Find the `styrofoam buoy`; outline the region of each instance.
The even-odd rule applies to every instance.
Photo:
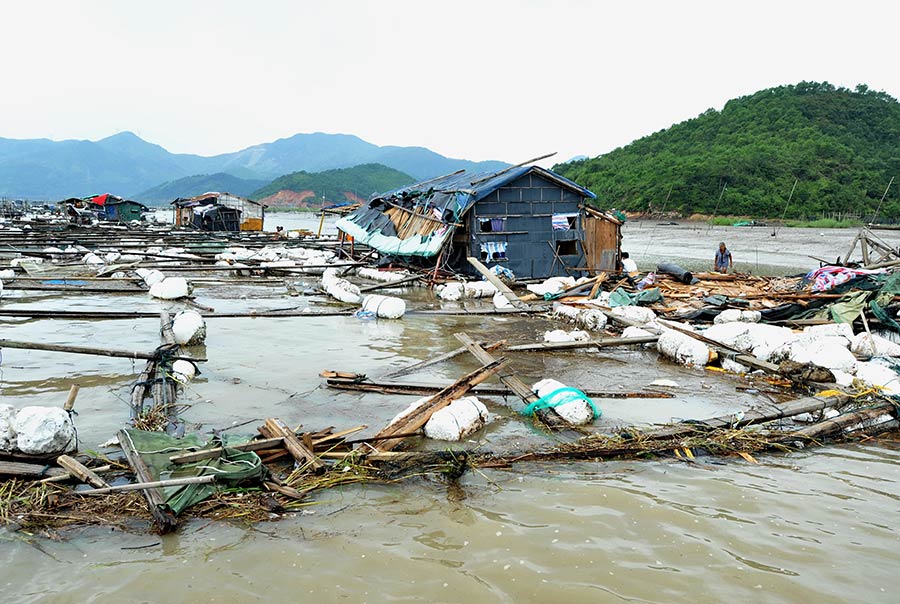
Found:
[[[664,356],[684,366],[696,366],[703,367],[714,358],[714,353],[704,343],[682,333],[666,329],[660,336],[657,342],[657,349]]]
[[[549,397],[547,400],[558,415],[573,425],[584,425],[594,420],[594,408],[586,397],[578,395],[567,389],[566,385],[556,380],[548,378],[538,381],[532,386],[532,390],[541,398]]]
[[[429,438],[448,441],[458,441],[472,434],[483,427],[490,417],[486,406],[474,396],[470,396],[455,400],[446,407],[435,412],[424,426],[425,435]]]
[[[450,282],[443,285],[440,289],[436,289],[436,293],[441,300],[448,301],[457,301],[463,297],[464,291],[464,284],[459,282]]]
[[[174,362],[172,366],[172,378],[181,384],[185,384],[191,381],[196,375],[196,366],[191,362],[183,359],[179,359]]]
[[[19,410],[15,417],[14,426],[18,450],[27,454],[37,455],[69,452],[77,448],[75,431],[70,416],[66,411],[59,407],[28,406]]]
[[[173,319],[172,330],[177,344],[184,345],[196,345],[203,344],[205,340],[207,331],[205,320],[197,311],[191,310],[185,310],[176,314]]]
[[[376,294],[371,294],[362,299],[362,310],[374,313],[377,317],[387,319],[398,319],[404,316],[406,309],[406,304],[404,300],[396,297],[385,296]]]
[[[337,269],[333,268],[328,268],[323,273],[321,283],[324,290],[332,297],[342,302],[354,304],[359,304],[361,301],[361,295],[358,287],[348,281],[337,276]]]
[[[135,271],[143,280],[148,287],[151,287],[155,284],[163,280],[165,276],[160,270],[140,268]]]
[[[14,406],[7,404],[0,404],[0,451],[11,451],[16,446],[16,434],[14,426],[14,422],[17,410]]]
[[[167,277],[162,280],[152,285],[149,292],[152,297],[170,300],[186,297],[191,294],[191,289],[190,285],[186,279],[182,277]]]

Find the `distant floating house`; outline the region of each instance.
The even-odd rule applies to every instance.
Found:
[[[108,193],[106,194],[98,195],[85,198],[86,201],[102,208],[99,212],[101,219],[114,222],[130,222],[135,220],[141,221],[143,213],[150,211],[148,207],[136,201],[124,199],[120,197]]]
[[[83,198],[71,198],[60,202],[65,212],[73,222],[84,224],[97,220],[123,223],[142,220],[144,213],[150,211],[148,207],[138,202],[107,193]]]
[[[585,201],[597,198],[591,191],[552,171],[535,166],[518,166],[492,173],[476,174],[458,173],[422,182],[375,196],[362,206],[335,224],[340,231],[388,256],[436,259],[432,261],[458,272],[472,272],[465,257],[472,256],[489,265],[500,265],[523,279],[618,270],[620,258],[621,222],[608,214],[586,206]]]
[[[226,230],[261,231],[263,227],[266,206],[258,202],[228,193],[210,192],[187,199],[181,198],[172,202],[175,212],[175,226],[196,226],[193,211],[188,209],[203,206],[216,205],[238,211],[239,220],[238,229],[224,228],[205,229],[209,230]],[[215,220],[216,224],[220,226],[231,219],[225,220],[226,216],[233,217],[235,213],[222,211],[221,215],[223,220]]]

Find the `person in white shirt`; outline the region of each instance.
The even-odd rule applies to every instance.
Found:
[[[628,252],[622,252],[621,256],[621,260],[622,268],[623,272],[629,276],[633,276],[639,272],[638,268],[635,261],[631,259]]]

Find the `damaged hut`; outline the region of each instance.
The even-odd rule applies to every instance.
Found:
[[[148,207],[138,202],[107,193],[86,197],[82,199],[76,198],[71,198],[61,202],[65,214],[69,217],[71,222],[85,224],[96,220],[122,223],[142,220],[143,214],[150,211]]]
[[[374,196],[364,205],[335,223],[340,232],[376,249],[384,255],[464,273],[473,272],[466,259],[470,256],[512,271],[517,278],[527,279],[616,269],[619,259],[621,222],[603,212],[585,209],[585,200],[597,198],[594,193],[549,170],[535,166],[516,166],[496,172],[477,174],[459,172]]]
[[[179,198],[170,203],[174,209],[174,223],[178,226],[183,226],[199,228],[203,230],[262,231],[265,214],[265,205],[247,198],[240,197],[229,193],[208,192],[191,198]],[[209,210],[205,206],[218,206],[225,209]],[[236,218],[238,227],[233,229],[231,224]],[[203,217],[210,218],[205,223]],[[200,220],[195,217],[201,215]],[[210,225],[208,229],[204,224]],[[194,210],[201,207],[199,211]]]

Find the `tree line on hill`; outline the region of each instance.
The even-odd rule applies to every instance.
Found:
[[[601,205],[636,212],[674,211],[686,216],[694,214],[766,217],[812,218],[835,213],[871,216],[880,205],[879,218],[900,219],[900,193],[892,186],[882,205],[880,201],[892,176],[900,176],[900,103],[893,97],[860,84],[853,90],[824,83],[803,82],[768,89],[729,101],[721,111],[710,109],[700,115],[595,158],[558,165],[553,169],[595,192]]]

